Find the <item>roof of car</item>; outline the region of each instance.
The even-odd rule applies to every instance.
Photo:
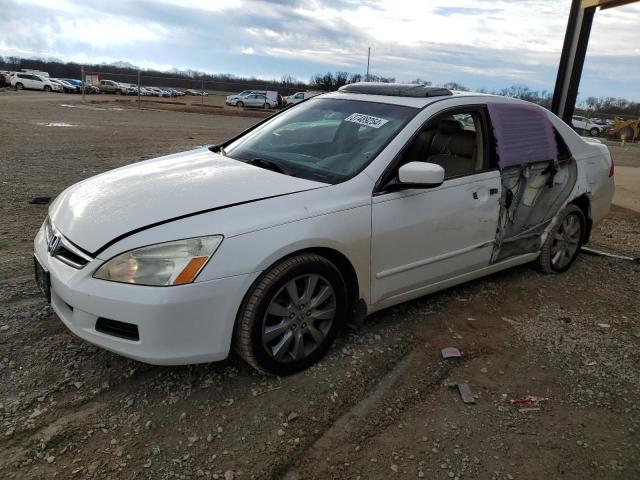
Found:
[[[388,94],[377,93],[373,94],[369,93],[357,93],[347,92],[342,91],[327,93],[315,98],[329,98],[355,100],[406,106],[417,108],[423,108],[430,104],[440,100],[458,98],[463,96],[468,97],[501,98],[493,95],[487,94],[464,91],[447,90],[450,94],[433,96],[410,96],[393,94],[393,91]]]

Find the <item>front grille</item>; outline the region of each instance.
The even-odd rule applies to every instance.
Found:
[[[89,261],[68,249],[64,245],[60,245],[55,253],[54,257],[59,259],[65,263],[78,268],[85,266]]]
[[[47,244],[47,250],[51,256],[76,269],[81,269],[93,259],[82,252],[53,227],[49,218],[45,222],[45,237]]]
[[[139,333],[137,325],[104,318],[99,318],[96,322],[95,330],[112,336],[129,340],[138,341],[139,339]]]

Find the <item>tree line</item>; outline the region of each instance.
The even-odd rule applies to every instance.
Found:
[[[307,84],[289,75],[284,75],[278,80],[266,80],[253,77],[241,77],[230,74],[209,74],[193,70],[177,70],[169,72],[146,69],[141,71],[143,79],[142,84],[148,86],[169,86],[198,89],[204,84],[205,88],[224,91],[234,91],[248,89],[273,89],[285,94],[307,89],[326,91],[334,91],[347,84],[363,81],[370,81],[390,83],[395,82],[395,78],[371,74],[367,77],[361,74],[342,71],[320,73],[312,76]],[[0,56],[0,70],[18,71],[25,69],[47,71],[52,77],[63,78],[80,78],[82,66],[78,63],[39,59],[29,59],[11,56],[4,57]],[[617,97],[589,97],[576,109],[581,113],[608,115],[640,116],[640,103]],[[490,91],[483,88],[476,90],[480,93],[488,93],[526,100],[550,109],[553,93],[545,90],[537,91],[523,85],[515,85]],[[136,84],[139,70],[135,65],[125,64],[114,65],[106,64],[85,65],[85,73],[98,73],[101,79],[110,79]],[[440,86],[454,90],[466,91],[471,90],[460,83],[449,82]],[[432,85],[431,81],[420,78],[416,78],[410,83]]]
[[[640,116],[640,103],[621,98],[611,97],[588,97],[582,105],[577,105],[577,112],[584,114],[589,114],[635,116]],[[490,90],[483,88],[475,90],[479,93],[486,93],[519,99],[535,103],[550,110],[554,93],[546,90],[538,91],[523,85],[513,85],[505,88]],[[363,75],[339,71],[334,73],[330,72],[313,75],[310,80],[310,87],[319,90],[334,91],[344,85],[364,81]],[[453,90],[464,91],[471,91],[468,87],[456,82],[448,82],[438,86]],[[371,75],[369,81],[388,82],[394,82],[395,78],[388,78]],[[433,85],[432,82],[418,77],[408,83],[428,85]]]

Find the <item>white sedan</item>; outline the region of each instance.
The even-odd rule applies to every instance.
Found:
[[[607,214],[613,194],[613,165],[607,148],[596,141],[587,142],[551,113],[535,105],[511,99],[421,86],[359,83],[307,101],[275,115],[225,143],[129,165],[74,184],[57,197],[35,239],[35,277],[60,319],[77,336],[119,354],[153,364],[183,364],[223,360],[233,347],[247,362],[262,372],[289,374],[309,366],[324,356],[342,326],[384,308],[520,264],[535,262],[544,273],[562,273],[572,264],[595,223]]]

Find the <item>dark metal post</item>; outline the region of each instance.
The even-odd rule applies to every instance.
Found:
[[[141,89],[140,91],[141,85],[140,86],[141,79],[141,75],[139,70],[138,69],[137,76],[137,90],[138,100],[137,98],[138,104],[138,109],[142,108],[141,107]]]
[[[85,73],[84,66],[81,66],[81,79],[82,99],[83,104],[85,101]]]
[[[204,103],[204,77],[202,78],[201,91],[201,105],[205,104]]]
[[[573,0],[569,16],[553,97],[551,110],[571,126],[571,121],[574,111],[577,98],[579,85],[587,50],[590,33],[596,7],[582,8],[582,0]]]

